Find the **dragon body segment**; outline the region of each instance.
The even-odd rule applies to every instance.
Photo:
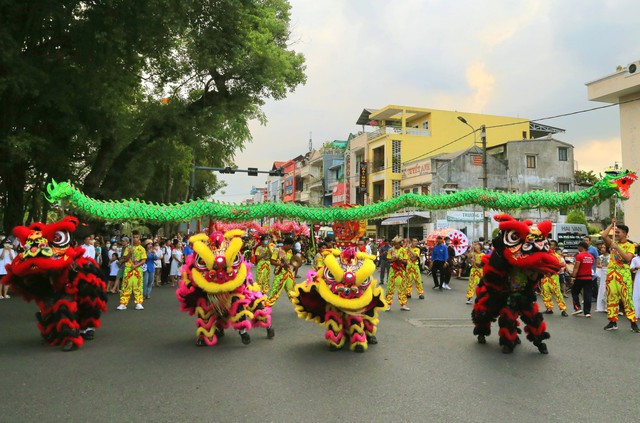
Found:
[[[552,210],[575,207],[584,207],[601,203],[615,194],[624,199],[629,197],[629,187],[637,178],[636,173],[628,170],[622,171],[607,171],[604,177],[591,187],[577,192],[552,192],[540,190],[517,194],[477,188],[458,192],[452,194],[428,195],[408,193],[386,201],[352,208],[309,207],[292,203],[268,202],[253,204],[231,204],[201,200],[196,200],[175,204],[158,204],[138,200],[106,201],[98,200],[88,197],[70,183],[52,181],[47,188],[49,202],[60,202],[75,212],[93,219],[116,221],[134,220],[157,222],[187,221],[201,217],[230,222],[259,220],[263,218],[274,217],[310,222],[333,222],[356,221],[382,216],[400,209],[411,207],[423,210],[436,210],[449,209],[473,204],[495,210],[547,209]]]
[[[325,338],[331,350],[339,350],[348,342],[352,351],[364,352],[370,344],[377,344],[376,335],[378,321],[378,312],[386,307],[383,290],[377,286],[373,276],[375,270],[374,257],[357,251],[353,248],[348,248],[343,251],[335,250],[328,251],[324,257],[324,265],[315,272],[309,272],[308,281],[296,285],[291,296],[296,312],[300,318],[313,321],[325,328]]]

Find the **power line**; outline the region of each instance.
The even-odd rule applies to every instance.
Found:
[[[570,116],[589,112],[638,101],[640,101],[640,98],[628,100],[619,102],[576,111],[552,116],[529,120],[525,120],[518,122],[513,122],[499,125],[485,126],[485,129],[519,125],[528,122],[538,122],[546,120],[556,119],[562,117]],[[455,143],[481,130],[479,128],[471,132],[434,149],[407,160],[401,163],[407,163],[430,155],[439,150]],[[375,172],[386,170],[393,167],[393,163],[389,166],[385,166]]]

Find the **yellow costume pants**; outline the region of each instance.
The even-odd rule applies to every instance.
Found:
[[[418,294],[423,296],[424,292],[423,285],[419,268],[418,263],[408,263],[407,266],[406,275],[407,295],[411,295],[413,286],[415,285]]]
[[[631,322],[636,322],[636,316],[633,303],[630,298],[631,290],[631,277],[630,272],[626,272],[622,273],[615,270],[607,272],[606,283],[607,311],[608,319],[613,322],[618,321],[618,312],[620,300],[622,301],[627,319]]]
[[[406,272],[402,270],[397,270],[392,267],[389,272],[387,291],[386,296],[386,301],[389,307],[393,302],[393,297],[396,290],[397,290],[398,294],[397,296],[401,306],[406,305],[407,301],[407,297],[406,295],[407,291],[406,282]]]
[[[293,272],[289,270],[285,271],[283,270],[282,272],[276,273],[274,278],[274,282],[271,288],[268,293],[268,298],[265,303],[269,306],[273,306],[279,297],[284,287],[288,296],[290,297],[289,291],[292,291],[295,284]]]
[[[132,291],[134,295],[135,304],[142,304],[143,300],[142,289],[143,271],[139,266],[138,268],[124,272],[121,290],[120,304],[127,305],[129,302]]]
[[[553,303],[552,296],[555,297],[556,302],[560,310],[566,310],[566,305],[560,288],[559,277],[556,273],[556,275],[548,276],[543,277],[541,281],[541,290],[543,302],[547,310],[553,310]]]
[[[475,292],[475,289],[481,278],[483,273],[482,268],[472,267],[470,271],[468,287],[467,296],[466,295],[467,300],[471,300]]]

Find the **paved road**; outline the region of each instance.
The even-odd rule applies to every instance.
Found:
[[[591,320],[577,317],[546,316],[552,337],[548,342],[550,354],[543,357],[527,340],[511,355],[502,355],[493,334],[486,345],[478,345],[471,333],[470,306],[464,303],[466,281],[452,280],[452,291],[436,292],[428,289],[426,300],[410,299],[411,312],[400,312],[397,302],[391,311],[382,315],[378,335],[379,343],[362,355],[348,351],[329,352],[324,342],[322,327],[298,319],[284,296],[274,307],[275,340],[267,340],[264,330],[252,330],[252,343],[245,347],[231,331],[217,347],[197,348],[194,344],[194,318],[180,312],[173,291],[167,287],[155,289],[144,311],[115,311],[117,301],[113,296],[95,339],[80,350],[69,354],[41,345],[33,316],[35,306],[16,299],[0,300],[0,422],[187,422],[274,422],[395,421],[405,422],[452,421],[562,422],[631,421],[638,417],[637,383],[640,363],[640,335],[631,333],[625,321],[617,332],[604,332],[605,316],[597,313]]]

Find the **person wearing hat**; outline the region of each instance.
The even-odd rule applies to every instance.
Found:
[[[632,299],[632,285],[631,274],[629,264],[632,261],[635,250],[634,244],[628,241],[627,236],[629,229],[626,225],[616,225],[618,219],[614,216],[610,225],[600,233],[606,245],[610,247],[610,257],[606,277],[607,312],[609,323],[604,328],[604,330],[617,330],[618,311],[620,301],[622,301],[623,306],[626,317],[631,323],[631,330],[636,333],[640,332],[636,322],[637,320]],[[615,227],[613,239],[610,236],[610,232]]]
[[[402,247],[402,239],[399,235],[392,239],[393,247],[387,252],[387,259],[391,267],[389,271],[386,299],[388,306],[386,311],[390,311],[395,291],[397,291],[398,299],[400,303],[400,309],[407,312],[411,309],[406,305],[407,301],[406,270],[408,255],[406,249]]]
[[[142,286],[143,276],[142,265],[145,264],[147,256],[145,249],[141,244],[140,239],[140,233],[137,231],[132,231],[132,247],[124,247],[124,240],[128,241],[127,237],[122,237],[123,245],[123,256],[122,261],[124,264],[120,303],[116,310],[126,310],[132,293],[133,292],[136,310],[141,310],[145,309],[142,305],[143,299]]]
[[[155,262],[159,257],[156,255],[152,239],[146,239],[143,243],[145,248],[147,257],[145,263],[142,267],[143,273],[143,294],[145,299],[150,299],[151,291],[154,283],[155,275]]]
[[[424,299],[424,292],[420,269],[419,265],[420,249],[418,246],[418,240],[414,238],[414,239],[407,240],[411,242],[407,247],[408,261],[406,273],[407,297],[411,298],[413,288],[414,284],[420,299]]]
[[[0,252],[0,280],[7,274],[6,265],[11,263],[16,256],[16,254],[14,250],[10,238],[4,238],[3,243],[2,249]],[[0,284],[0,299],[8,299],[11,297],[8,293],[9,285]]]

